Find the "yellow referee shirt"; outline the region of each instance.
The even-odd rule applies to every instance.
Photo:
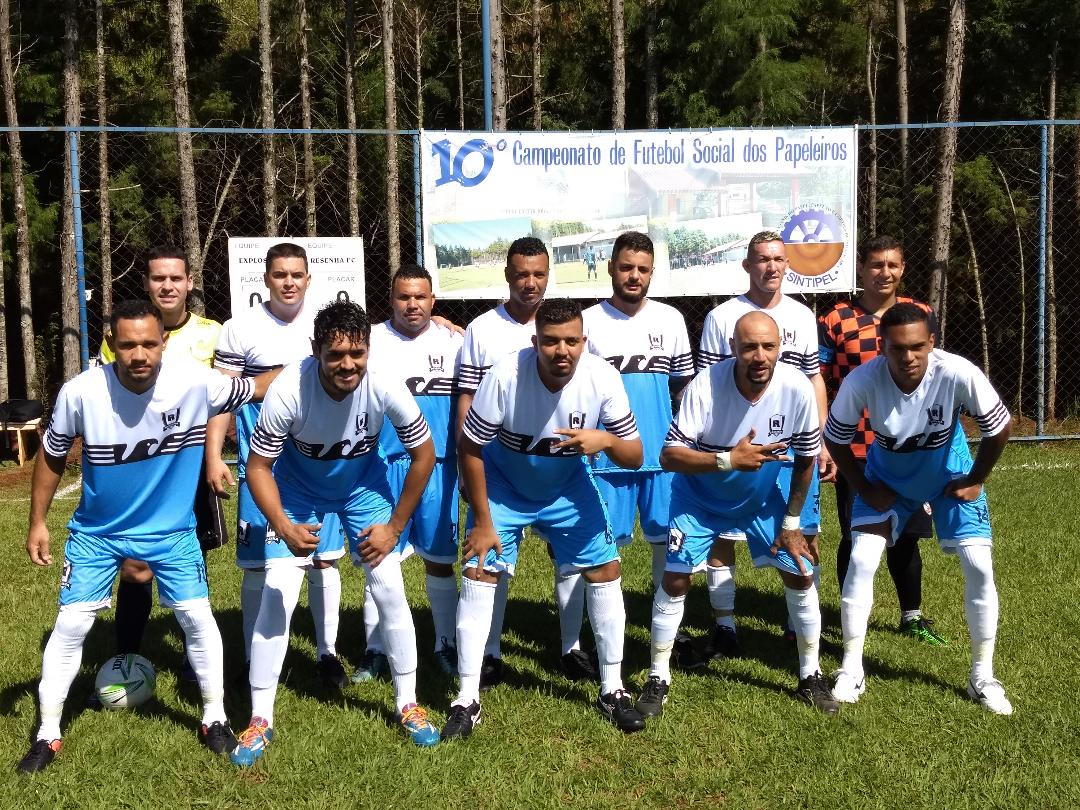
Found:
[[[212,365],[213,356],[222,324],[190,312],[182,323],[173,329],[166,330],[167,340],[165,347],[165,352],[187,352],[191,357],[208,366]],[[102,343],[100,356],[103,363],[111,363],[116,359],[107,342]]]

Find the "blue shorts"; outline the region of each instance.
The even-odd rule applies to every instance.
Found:
[[[811,481],[800,516],[800,529],[804,535],[814,536],[820,533],[820,484],[818,467],[816,458],[813,464],[813,472]],[[790,494],[790,486],[794,468],[793,464],[782,462],[777,482],[786,501]]]
[[[458,500],[456,463],[438,460],[412,517],[402,533],[398,549],[404,554],[408,553],[407,544],[422,558],[437,563],[453,564],[457,559],[458,539]],[[391,493],[396,501],[400,496],[412,459],[406,455],[388,462],[388,476]]]
[[[108,607],[111,603],[111,591],[121,564],[126,559],[142,560],[148,564],[156,579],[160,603],[170,608],[180,602],[208,597],[205,561],[194,530],[173,533],[159,538],[138,539],[102,536],[71,532],[65,546],[65,562],[60,587],[59,602],[61,606],[83,604],[94,610]]]
[[[705,569],[709,553],[715,538],[747,541],[755,567],[770,565],[786,572],[802,576],[798,565],[790,554],[782,549],[774,556],[770,549],[780,533],[787,501],[778,487],[772,490],[765,505],[753,513],[737,517],[728,517],[718,513],[686,508],[677,498],[672,505],[672,520],[669,528],[666,570],[683,573],[695,573]],[[803,556],[808,572],[814,568],[812,561]]]
[[[240,479],[238,489],[237,504],[236,561],[240,568],[261,569],[271,560],[289,558],[295,559],[285,543],[268,529],[266,520],[254,502],[245,479]],[[344,539],[340,522],[335,514],[328,514],[319,533],[321,542],[311,558],[322,560],[333,560],[343,556]]]
[[[636,513],[639,517],[644,537],[651,544],[661,544],[666,543],[671,496],[672,473],[663,471],[636,472],[635,471],[594,473],[594,479],[606,506],[616,540],[620,547],[632,541]]]
[[[568,487],[565,493],[549,504],[526,500],[488,479],[488,502],[493,523],[502,545],[502,554],[497,554],[493,548],[484,561],[484,570],[492,572],[506,572],[513,575],[518,557],[518,549],[526,527],[532,526],[548,543],[559,571],[563,573],[600,566],[619,558],[618,548],[615,542],[603,502],[590,476],[587,486]],[[464,563],[466,567],[477,567],[478,559],[474,557]],[[470,508],[467,529],[473,526],[473,516]]]
[[[307,557],[296,557],[282,541],[276,543],[284,552],[280,559],[268,560],[268,564],[291,561],[295,564],[306,565],[314,559],[330,560],[343,557],[346,540],[354,563],[357,567],[363,565],[358,550],[361,540],[360,533],[369,526],[388,523],[392,513],[392,498],[386,478],[380,477],[369,485],[360,486],[345,500],[315,501],[290,498],[288,493],[282,494],[282,506],[286,515],[293,523],[300,524],[323,523],[319,533],[320,543],[315,552]],[[326,533],[326,518],[334,514],[340,520],[339,529],[331,533]]]
[[[958,540],[965,540],[969,544],[991,545],[992,540],[991,529],[985,489],[975,501],[967,502],[945,495],[940,495],[929,502],[939,543],[944,551],[955,551]],[[851,526],[853,535],[857,527],[876,524],[888,520],[890,524],[889,546],[893,545],[903,531],[912,515],[924,509],[924,503],[898,496],[890,509],[880,513],[864,502],[857,494],[852,506]],[[982,543],[971,543],[974,539]]]

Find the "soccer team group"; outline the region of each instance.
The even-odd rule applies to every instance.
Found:
[[[586,310],[570,299],[545,299],[550,260],[543,241],[527,236],[512,243],[506,261],[507,300],[461,329],[433,315],[432,277],[418,266],[404,266],[392,279],[392,318],[373,326],[360,306],[341,300],[316,309],[304,303],[310,276],[301,246],[276,244],[266,256],[267,301],[219,326],[186,308],[192,282],[182,252],[156,248],[145,265],[148,300],[121,302],[112,311],[101,363],[61,388],[33,473],[27,550],[33,564],[52,564],[47,514],[75,439],[82,439],[82,498],[68,525],[58,615],[43,654],[39,730],[17,769],[28,774],[47,768],[61,748],[61,714],[95,614],[109,606],[117,574],[117,653],[137,652],[152,606],[152,581],[184,631],[187,673],[203,694],[203,744],[242,767],[256,763],[275,737],[274,703],[294,612],[305,577],[316,632],[317,672],[326,683],[343,688],[350,679],[335,651],[342,584],[336,562],[346,554],[363,570],[366,651],[352,681],[390,675],[400,726],[421,747],[468,736],[482,722],[481,691],[502,680],[500,641],[509,585],[527,527],[545,541],[554,566],[563,671],[570,679],[600,682],[595,708],[621,731],[634,732],[663,712],[674,668],[693,671],[712,658],[739,655],[735,621],[735,546],[744,541],[756,566],[774,566],[782,580],[798,665],[796,698],[830,716],[865,693],[863,651],[877,567],[884,552],[900,599],[902,630],[931,644],[945,641],[921,612],[919,538],[933,535],[960,561],[973,659],[967,694],[992,713],[1011,714],[1012,707],[992,668],[998,611],[984,483],[1010,435],[1010,414],[984,375],[968,360],[935,348],[937,326],[930,307],[897,295],[904,268],[902,245],[883,235],[859,246],[860,295],[821,316],[780,292],[788,262],[780,235],[765,231],[751,238],[744,262],[750,289],[708,313],[695,366],[684,318],[675,308],[648,297],[655,249],[646,234],[626,232],[615,241],[608,266],[613,295]],[[225,715],[222,639],[208,600],[203,523],[192,504],[218,504],[234,481],[221,449],[234,414],[239,452],[236,548],[252,718],[237,735]],[[625,623],[619,547],[631,541],[636,524],[652,548],[653,599],[649,674],[640,695],[632,697],[621,678]],[[400,566],[413,552],[423,559],[439,666],[459,678],[459,690],[440,734],[416,699],[418,643]],[[827,679],[819,668],[819,485],[834,482],[843,532],[837,558],[844,651],[840,669]],[[716,626],[704,650],[678,632],[692,575],[704,572]],[[974,460],[959,422],[963,410],[982,432]],[[584,651],[579,638],[587,607],[596,653]],[[468,504],[467,525],[458,537],[458,492]],[[460,593],[453,564],[461,559]]]

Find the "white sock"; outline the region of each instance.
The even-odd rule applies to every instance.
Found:
[[[391,674],[398,706],[416,702],[415,688],[417,663],[416,635],[411,611],[406,598],[400,560],[396,555],[390,555],[373,569],[365,564],[364,569],[372,596],[378,608],[380,630],[391,669]]]
[[[667,548],[666,543],[656,543],[651,545],[652,575],[652,588],[654,592],[661,586],[666,568],[666,564]]]
[[[626,616],[620,577],[610,582],[598,583],[587,582],[585,590],[590,620],[596,642],[597,654],[600,666],[601,694],[607,694],[623,689],[622,664]]]
[[[511,576],[503,574],[499,579],[496,589],[489,634],[486,641],[484,652],[485,656],[489,655],[501,659],[501,642],[508,596],[508,590]]]
[[[324,568],[311,568],[308,572],[308,590],[309,606],[314,623],[317,649],[317,658],[327,655],[336,656],[336,642],[338,631],[342,587],[340,573],[335,566]]]
[[[711,606],[714,612],[716,624],[726,626],[735,629],[734,613],[736,588],[734,579],[735,571],[735,564],[718,566],[707,565],[706,570],[707,587]]]
[[[426,588],[431,608],[434,630],[436,651],[442,649],[444,645],[453,645],[456,632],[456,620],[458,601],[458,587],[456,578],[452,575],[448,576],[435,576],[428,573],[425,578]]]
[[[653,602],[651,626],[651,661],[649,675],[658,677],[664,681],[671,682],[670,666],[670,658],[673,646],[685,609],[685,596],[670,596],[661,585],[656,591]]]
[[[580,638],[586,599],[585,595],[586,583],[578,571],[564,575],[555,570],[555,593],[558,609],[561,637],[561,654],[565,655],[572,650],[580,649]]]
[[[972,658],[972,681],[993,679],[993,659],[999,615],[999,601],[993,574],[991,546],[981,545],[958,545],[957,553],[965,579],[964,604],[971,642]]]
[[[784,586],[785,596],[791,628],[795,632],[798,650],[800,680],[820,671],[819,644],[822,624],[818,591],[812,583],[808,589],[800,590]]]
[[[265,570],[243,569],[240,598],[245,661],[251,662],[251,646],[255,623],[259,612],[266,575]]]
[[[454,701],[455,705],[468,705],[479,700],[479,683],[484,654],[484,645],[489,635],[498,588],[496,584],[475,581],[463,575],[457,617],[457,641],[460,688],[458,696]]]
[[[841,603],[841,616],[844,645],[844,652],[841,668],[856,680],[863,678],[863,650],[869,617],[872,609],[874,577],[886,545],[885,537],[863,532],[853,532],[852,550],[847,573],[843,587]]]
[[[304,568],[288,564],[270,566],[266,571],[265,583],[257,620],[254,627],[249,674],[252,702],[252,715],[263,718],[273,727],[274,702],[281,670],[287,650],[291,617],[298,601],[305,574]]]
[[[81,663],[83,643],[95,620],[95,612],[61,606],[43,654],[42,673],[38,691],[41,721],[36,738],[51,741],[61,737],[60,724],[64,703]]]
[[[212,612],[208,597],[182,601],[173,605],[174,614],[185,635],[187,656],[198,680],[203,702],[203,724],[208,726],[213,723],[227,721],[224,705],[224,656],[220,631]]]
[[[365,627],[366,643],[366,649],[375,652],[384,653],[384,648],[383,640],[379,628],[379,617],[378,608],[371,594],[369,581],[366,577],[364,590],[363,619]]]

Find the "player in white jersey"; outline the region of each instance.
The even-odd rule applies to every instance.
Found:
[[[515,239],[508,249],[505,276],[508,286],[508,299],[472,321],[466,330],[455,390],[458,398],[456,428],[459,435],[475,394],[487,370],[501,358],[530,346],[535,332],[534,317],[546,291],[549,274],[549,259],[546,247],[541,240],[531,236]],[[507,577],[498,583],[490,637],[486,643],[481,684],[484,690],[502,681],[501,638],[510,581]],[[580,632],[580,612],[576,632]],[[560,624],[565,623],[560,612]]]
[[[746,540],[755,566],[772,565],[779,570],[798,645],[799,680],[796,697],[827,714],[836,714],[837,704],[819,670],[820,606],[813,571],[818,562],[816,550],[800,531],[800,515],[821,441],[813,387],[803,374],[778,360],[781,339],[776,323],[765,313],[751,312],[737,320],[731,345],[735,357],[704,369],[686,389],[660,456],[665,468],[674,471],[666,574],[654,597],[651,632],[652,645],[650,673],[637,706],[644,716],[659,716],[667,699],[670,680],[670,655],[683,613],[692,574],[717,567],[725,546],[736,539]],[[779,481],[780,454],[789,449],[793,454],[794,472],[786,494]]]
[[[587,601],[600,661],[601,687],[596,707],[619,728],[630,733],[645,726],[623,686],[621,671],[625,617],[618,552],[601,498],[584,457],[606,452],[618,465],[632,470],[642,462],[642,447],[634,418],[617,372],[599,357],[586,353],[580,306],[573,299],[547,300],[537,309],[535,345],[500,360],[485,377],[466,417],[458,447],[461,472],[470,496],[469,529],[461,551],[465,562],[457,627],[460,685],[445,727],[446,738],[468,736],[481,719],[480,680],[484,646],[491,625],[497,581],[513,575],[524,530],[531,526],[551,544],[557,571],[580,570],[586,581]]]
[[[204,703],[200,739],[216,753],[225,753],[235,742],[224,708],[222,640],[210,608],[204,562],[196,535],[193,507],[208,417],[237,408],[264,393],[272,374],[253,380],[231,379],[180,355],[163,362],[164,336],[161,313],[148,301],[118,302],[111,315],[109,340],[116,362],[84,372],[62,386],[34,468],[26,549],[32,562],[43,566],[52,564],[47,514],[76,438],[82,437],[82,498],[70,521],[57,618],[44,652],[39,693],[41,722],[33,746],[18,765],[19,772],[32,773],[48,767],[61,747],[60,725],[64,702],[80,666],[83,644],[98,611],[109,608],[112,584],[124,559],[146,561],[157,579],[161,603],[172,608],[183,630]]]
[[[268,249],[264,282],[269,292],[269,300],[225,322],[214,355],[214,367],[229,375],[246,377],[302,360],[311,354],[314,311],[304,303],[310,279],[305,249],[292,243],[280,243]],[[250,441],[261,408],[257,405],[248,405],[236,413],[237,467],[237,565],[242,569],[241,608],[245,660],[250,661],[252,634],[262,597],[266,559],[290,555],[282,543],[266,536],[266,521],[253,500],[247,483],[246,470]],[[317,672],[326,684],[340,688],[347,684],[347,676],[336,654],[341,594],[340,574],[333,563],[342,555],[343,544],[336,516],[329,516],[321,534],[326,543],[314,555],[315,561],[308,575],[309,601],[315,627]],[[221,498],[229,497],[225,484],[233,485],[233,476],[220,456],[229,418],[223,417],[210,421],[207,439],[207,478]]]
[[[777,324],[781,341],[779,361],[798,369],[812,381],[819,418],[819,427],[823,427],[827,416],[826,390],[819,363],[816,318],[808,307],[781,293],[781,287],[788,265],[784,243],[777,233],[763,230],[750,239],[743,265],[749,277],[749,291],[723,303],[708,313],[703,329],[698,362],[699,370],[733,355],[731,345],[735,323],[747,312],[758,311],[767,313]],[[717,624],[708,650],[715,657],[733,657],[739,655],[734,618],[735,596],[735,543],[721,542],[716,564],[708,570],[708,588]],[[819,482],[835,480],[836,470],[827,452],[822,449],[802,512],[801,530],[815,547],[820,529]],[[780,472],[781,487],[785,490],[790,486],[792,467],[785,462]],[[786,635],[792,636],[790,615]]]
[[[914,303],[897,303],[881,317],[883,355],[859,366],[844,379],[831,410],[824,436],[841,470],[857,495],[852,506],[852,554],[842,593],[843,662],[835,677],[834,694],[842,702],[856,702],[866,687],[862,654],[873,597],[873,577],[885,547],[897,540],[911,515],[929,502],[941,548],[958,556],[965,581],[964,604],[971,639],[972,665],[967,694],[991,712],[1008,715],[1013,710],[1002,685],[993,675],[993,656],[999,612],[998,596],[993,576],[990,521],[983,485],[1004,448],[1011,429],[1010,414],[983,373],[964,358],[936,349],[926,311]],[[864,473],[849,446],[864,412],[876,437],[868,451]],[[958,418],[962,409],[972,416],[983,437],[973,462]]]
[[[429,426],[435,446],[436,462],[421,501],[401,536],[400,552],[415,550],[424,561],[426,586],[434,622],[436,659],[445,672],[456,673],[457,657],[455,640],[458,591],[453,566],[457,556],[458,506],[455,432],[452,415],[452,389],[463,340],[461,335],[432,322],[433,295],[431,274],[416,265],[405,265],[394,275],[391,288],[392,319],[372,326],[370,367],[404,383],[417,402]],[[364,605],[367,645],[364,658],[353,676],[353,682],[363,682],[389,669],[378,625],[378,610],[369,588],[365,588]],[[398,498],[412,460],[391,425],[385,423],[380,439],[381,451],[388,461],[392,494]]]
[[[404,730],[418,746],[436,745],[440,735],[416,701],[417,652],[414,626],[404,589],[397,543],[423,492],[436,458],[430,432],[418,405],[403,384],[386,374],[367,371],[370,324],[364,310],[355,303],[338,301],[323,307],[314,320],[313,356],[286,368],[268,393],[252,438],[247,471],[252,495],[268,523],[268,530],[289,553],[268,558],[263,598],[254,630],[250,671],[252,718],[229,757],[244,768],[258,760],[273,737],[275,695],[288,643],[289,625],[304,577],[313,564],[313,554],[327,542],[317,534],[326,514],[337,513],[348,539],[354,563],[362,568],[378,608],[393,679],[397,716]],[[384,419],[393,425],[412,462],[398,498],[391,493],[386,461],[377,450]]]

